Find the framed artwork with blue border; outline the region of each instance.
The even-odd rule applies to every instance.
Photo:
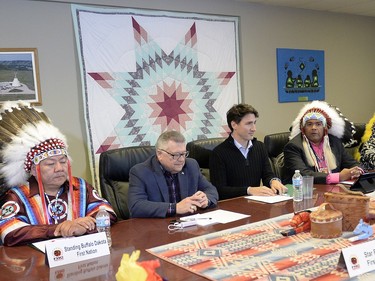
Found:
[[[325,100],[325,83],[324,60],[324,51],[320,50],[312,50],[292,49],[276,48],[277,60],[278,90],[278,99],[280,103],[289,102],[303,102],[315,100]]]

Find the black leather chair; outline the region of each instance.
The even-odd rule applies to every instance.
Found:
[[[224,137],[220,137],[216,138],[211,138],[195,140],[187,143],[187,149],[189,152],[189,157],[195,159],[198,163],[201,169],[203,175],[209,180],[210,180],[209,173],[209,160],[211,151],[218,145],[223,142],[226,138]]]
[[[120,220],[128,219],[130,216],[127,203],[129,183],[129,170],[136,164],[142,162],[155,153],[155,146],[137,146],[135,147],[128,147],[111,150],[104,152],[100,155],[99,166],[99,173],[101,193],[104,198],[109,201]]]
[[[266,135],[264,138],[264,143],[266,147],[272,168],[275,174],[278,178],[282,179],[283,169],[284,164],[283,163],[283,154],[284,146],[288,143],[289,139],[290,132],[279,132],[281,133],[277,133]]]

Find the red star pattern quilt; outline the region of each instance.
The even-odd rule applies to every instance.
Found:
[[[82,90],[91,164],[95,170],[94,182],[97,182],[97,165],[100,153],[115,148],[145,145],[154,145],[159,134],[166,130],[176,130],[182,132],[188,141],[204,138],[227,136],[226,111],[234,104],[240,102],[238,29],[238,17],[221,16],[129,9],[107,8],[95,8],[77,5],[72,5],[72,11],[82,78]]]

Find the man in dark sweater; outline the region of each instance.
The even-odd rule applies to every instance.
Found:
[[[239,104],[233,106],[227,113],[227,122],[231,132],[230,136],[213,150],[210,160],[210,179],[213,185],[217,187],[220,200],[247,195],[253,195],[272,196],[278,193],[283,193],[288,190],[275,175],[270,164],[266,149],[263,143],[257,140],[254,136],[256,129],[256,121],[259,116],[257,110],[250,105],[244,104]],[[262,180],[263,186],[260,186]]]

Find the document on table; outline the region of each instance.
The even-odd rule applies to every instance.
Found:
[[[197,214],[189,216],[181,217],[180,220],[183,221],[188,221],[194,219],[196,220],[197,224],[198,225],[203,226],[212,224],[217,223],[227,223],[241,219],[248,217],[250,217],[250,215],[243,214],[224,210],[216,210],[214,211],[213,211],[201,214]]]
[[[47,240],[39,241],[40,242],[35,242],[30,244],[31,247],[36,249],[44,253],[45,253],[46,245],[48,243],[52,241],[60,240],[65,239],[67,238],[59,237],[59,238],[55,238]]]
[[[30,245],[32,247],[44,253],[45,253],[46,245],[48,241],[51,241],[49,240],[45,240],[43,241],[35,242]]]
[[[244,198],[256,201],[258,201],[266,203],[276,203],[292,199],[292,197],[287,195],[277,195],[273,196],[247,196]]]

